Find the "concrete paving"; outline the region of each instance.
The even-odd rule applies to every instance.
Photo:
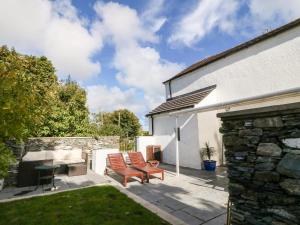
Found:
[[[133,179],[128,183],[127,191],[128,191],[155,205],[162,210],[180,219],[190,225],[224,225],[226,222],[226,207],[228,199],[227,184],[228,181],[225,167],[219,167],[216,172],[212,172],[182,168],[180,170],[180,175],[178,178],[175,173],[175,167],[170,165],[161,165],[160,167],[166,169],[165,180],[163,181],[154,177],[146,185],[141,185],[137,180]],[[111,174],[112,182],[119,182],[120,186],[121,179],[117,175]]]
[[[162,211],[156,214],[169,214],[179,219],[189,225],[224,225],[226,220],[226,205],[228,198],[226,169],[219,167],[216,172],[211,172],[181,168],[179,178],[175,173],[175,167],[170,165],[161,165],[162,168],[166,169],[164,182],[154,176],[149,182],[143,185],[136,179],[130,179],[128,186],[124,191],[128,192],[151,204]],[[100,176],[89,170],[87,175],[71,177],[65,176],[56,176],[55,183],[58,189],[52,192],[53,193],[60,191],[101,184],[109,184],[116,185],[123,188],[121,184],[121,177],[113,173],[108,176]],[[51,192],[46,190],[50,187],[44,186],[34,191],[35,187],[27,187],[23,188],[9,187],[0,192],[0,200],[10,199],[37,195]]]
[[[42,185],[36,190],[36,186],[17,188],[19,187],[8,187],[3,189],[0,193],[0,200],[11,199],[15,198],[32,196],[39,195],[45,193],[50,193],[50,192],[54,193],[58,191],[62,191],[77,188],[90,186],[100,184],[107,184],[111,182],[107,177],[97,175],[97,174],[92,171],[89,170],[87,174],[88,175],[81,176],[77,176],[69,177],[65,175],[59,175],[55,177],[55,184],[57,188],[54,190],[50,191],[51,185],[46,185],[42,186]]]

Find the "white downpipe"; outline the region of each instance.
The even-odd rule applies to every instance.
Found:
[[[179,169],[180,171],[179,167],[180,169],[179,164],[179,150],[178,135],[178,116],[175,116],[175,141],[176,157],[176,176],[179,176],[180,172]]]

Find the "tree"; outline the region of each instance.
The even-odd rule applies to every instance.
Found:
[[[48,102],[53,98],[53,86],[57,85],[57,78],[54,73],[55,71],[50,61],[49,61],[44,57],[38,57],[22,55],[18,54],[14,49],[10,50],[5,46],[0,47],[0,91],[1,95],[0,102],[0,169],[0,176],[4,176],[7,172],[9,164],[13,161],[12,153],[6,148],[5,143],[7,140],[12,139],[19,141],[28,137],[31,133],[35,131],[38,126],[43,120],[49,109],[48,106]]]
[[[13,50],[10,51],[6,46],[0,48],[0,89],[1,93],[0,106],[0,115],[1,119],[0,124],[0,140],[15,139],[20,140],[29,136],[43,120],[49,109],[48,104],[53,97],[53,86],[57,86],[57,78],[53,71],[55,71],[50,61],[43,57],[24,56],[17,53]]]
[[[38,132],[37,136],[84,136],[91,133],[90,129],[89,120],[89,113],[86,104],[86,93],[84,89],[79,86],[76,82],[68,78],[66,81],[61,83],[57,88],[57,94],[54,101],[52,102],[50,107],[52,108],[51,112],[48,116],[44,121]]]
[[[11,150],[7,148],[5,144],[4,143],[0,143],[0,179],[3,179],[7,174],[7,170],[8,172],[9,166],[15,161]]]
[[[131,150],[134,148],[135,142],[134,138],[142,133],[141,126],[138,117],[132,112],[126,109],[122,109],[111,112],[101,112],[95,115],[95,119],[96,135],[116,135],[120,136],[120,150]]]
[[[133,138],[141,133],[141,126],[138,117],[132,112],[126,109],[121,109],[111,112],[102,112],[97,114],[96,117],[96,122],[100,127],[100,129],[108,129],[109,131],[108,126],[111,130],[112,128],[113,127],[119,127],[120,131],[119,136],[122,138],[128,137]]]
[[[122,137],[134,137],[139,135],[141,131],[141,126],[138,117],[132,112],[126,109],[122,109],[120,110],[115,111],[110,115],[110,119],[112,123],[121,127],[122,131]]]

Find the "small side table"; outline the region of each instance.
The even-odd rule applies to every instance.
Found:
[[[159,161],[157,160],[148,160],[147,162],[153,167],[158,167],[159,165]]]
[[[59,167],[58,165],[40,165],[35,167],[35,171],[36,169],[38,173],[38,180],[37,185],[35,190],[37,190],[43,180],[47,180],[51,179],[52,187],[52,188],[56,188],[55,183],[55,169]],[[41,175],[44,173],[46,173],[46,175]]]

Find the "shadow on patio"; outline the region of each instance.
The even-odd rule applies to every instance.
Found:
[[[181,168],[179,178],[175,174],[175,166],[162,164],[161,167],[166,169],[164,182],[156,178],[151,179],[149,183],[142,185],[133,178],[129,181],[127,190],[134,194],[151,203],[163,210],[171,214],[185,222],[186,224],[195,225],[203,224],[208,225],[224,225],[226,220],[226,206],[228,198],[226,168],[222,167],[217,169],[216,173],[185,168]],[[122,178],[112,173],[110,176],[115,181],[121,182]]]
[[[90,186],[98,184],[105,184],[105,183],[109,184],[111,181],[107,179],[103,176],[96,174],[92,171],[88,170],[88,172],[86,175],[69,177],[66,175],[60,175],[55,177],[55,184],[57,188],[57,189],[53,191],[50,191],[51,185],[52,184],[42,185],[36,190],[36,186],[22,187],[7,187],[0,192],[0,200],[11,199],[19,197],[31,196],[38,195],[44,193],[54,193],[60,191],[72,189],[77,188]]]

